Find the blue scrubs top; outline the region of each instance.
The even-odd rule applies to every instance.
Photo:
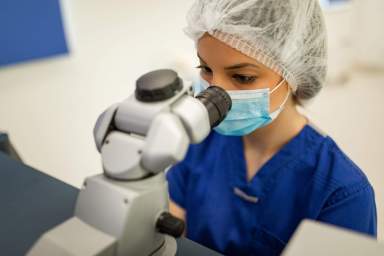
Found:
[[[375,236],[377,227],[374,192],[365,175],[338,147],[330,137],[324,136],[308,124],[303,130],[270,159],[256,174],[249,183],[246,177],[246,166],[241,137],[225,136],[213,132],[200,144],[190,146],[186,158],[167,172],[170,196],[173,201],[186,210],[187,238],[227,255],[276,255],[280,254],[300,222],[306,218],[333,224]]]

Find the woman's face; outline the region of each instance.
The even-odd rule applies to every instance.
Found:
[[[267,88],[273,89],[281,82],[282,77],[270,69],[253,59],[230,47],[218,40],[208,34],[206,34],[198,41],[197,52],[200,63],[201,64],[197,67],[201,69],[200,73],[202,78],[207,81],[210,85],[215,85],[227,90],[247,90]],[[288,90],[287,82],[285,84],[279,87],[270,97],[270,111],[273,111],[279,107],[287,96]]]

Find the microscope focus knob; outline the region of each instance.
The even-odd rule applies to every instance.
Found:
[[[168,69],[163,69],[150,72],[143,75],[136,81],[136,86],[135,95],[137,100],[144,102],[154,102],[163,101],[171,98],[175,95],[181,90],[183,86],[183,82],[175,71]]]
[[[180,237],[183,234],[185,226],[184,221],[178,218],[167,212],[163,212],[159,217],[156,224],[156,227],[160,233],[162,233],[170,235],[176,238]]]

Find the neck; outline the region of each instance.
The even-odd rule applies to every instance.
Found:
[[[286,103],[286,105],[284,109],[274,121],[265,127],[258,129],[252,133],[243,137],[244,144],[246,148],[260,155],[272,155],[276,153],[279,149],[287,143],[300,132],[307,123],[307,119],[303,115],[299,113],[294,102],[292,98]]]

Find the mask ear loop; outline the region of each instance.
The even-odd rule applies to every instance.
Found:
[[[291,91],[291,89],[289,85],[288,86],[288,92],[286,97],[283,102],[279,108],[283,107],[286,103],[290,95]],[[279,87],[283,85],[285,81],[285,79],[283,79],[275,88],[270,91],[270,95],[271,94],[276,91]]]
[[[289,97],[291,93],[291,89],[289,85],[288,86],[288,91],[287,95],[284,100],[283,102],[278,109],[277,108],[274,112],[270,113],[271,118],[274,119],[280,114],[289,98]],[[271,94],[282,85],[285,80],[284,78],[270,93]]]
[[[282,79],[282,81],[270,91],[270,95],[271,94],[274,92],[280,87],[284,84],[285,80],[286,79]]]
[[[288,87],[288,91],[287,95],[282,104],[281,107],[285,107],[284,106],[288,100],[291,93],[291,89],[289,85]]]

